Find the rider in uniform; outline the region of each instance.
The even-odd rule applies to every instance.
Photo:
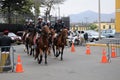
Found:
[[[54,31],[55,29],[57,34],[58,32],[58,35],[65,26],[63,21],[61,20],[63,19],[58,19],[54,26]]]
[[[38,22],[36,26],[37,31],[40,35],[41,34],[41,30],[42,28],[45,24],[45,22],[44,22],[42,17],[40,15],[38,18]]]
[[[27,20],[24,26],[24,33],[22,38],[23,38],[25,41],[26,37],[28,37],[28,35],[32,33],[35,29],[35,25],[34,25],[32,20],[30,19],[31,20]]]
[[[35,26],[32,20],[30,18],[29,23],[29,24],[27,28],[27,29],[29,32],[30,34],[34,29],[35,31]]]

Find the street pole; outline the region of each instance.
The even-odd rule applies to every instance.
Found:
[[[98,27],[99,35],[99,39],[101,39],[101,11],[100,4],[100,0],[98,0],[98,25],[99,23]]]
[[[60,6],[58,4],[58,17],[60,20]]]

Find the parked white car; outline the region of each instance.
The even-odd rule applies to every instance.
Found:
[[[100,40],[99,39],[99,33],[97,31],[91,30],[87,30],[85,31],[84,32],[84,33],[88,33],[88,41],[92,42]],[[100,38],[104,38],[106,37],[101,34]]]
[[[107,37],[108,38],[116,36],[115,35],[115,30],[113,29],[108,29],[106,30],[102,30],[101,34]]]
[[[10,33],[9,31],[8,36],[12,38],[11,39],[15,41],[15,43],[20,44],[22,43],[22,40],[20,36],[18,36],[15,34],[11,32]]]

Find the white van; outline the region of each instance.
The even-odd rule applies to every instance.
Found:
[[[116,36],[115,35],[115,29],[108,29],[106,30],[102,30],[101,34],[107,37],[108,38]]]

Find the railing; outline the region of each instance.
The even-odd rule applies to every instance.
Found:
[[[11,46],[0,46],[0,72],[3,72],[12,71],[13,73],[14,69],[14,64],[15,66],[14,61],[14,53],[15,51],[13,47]]]

